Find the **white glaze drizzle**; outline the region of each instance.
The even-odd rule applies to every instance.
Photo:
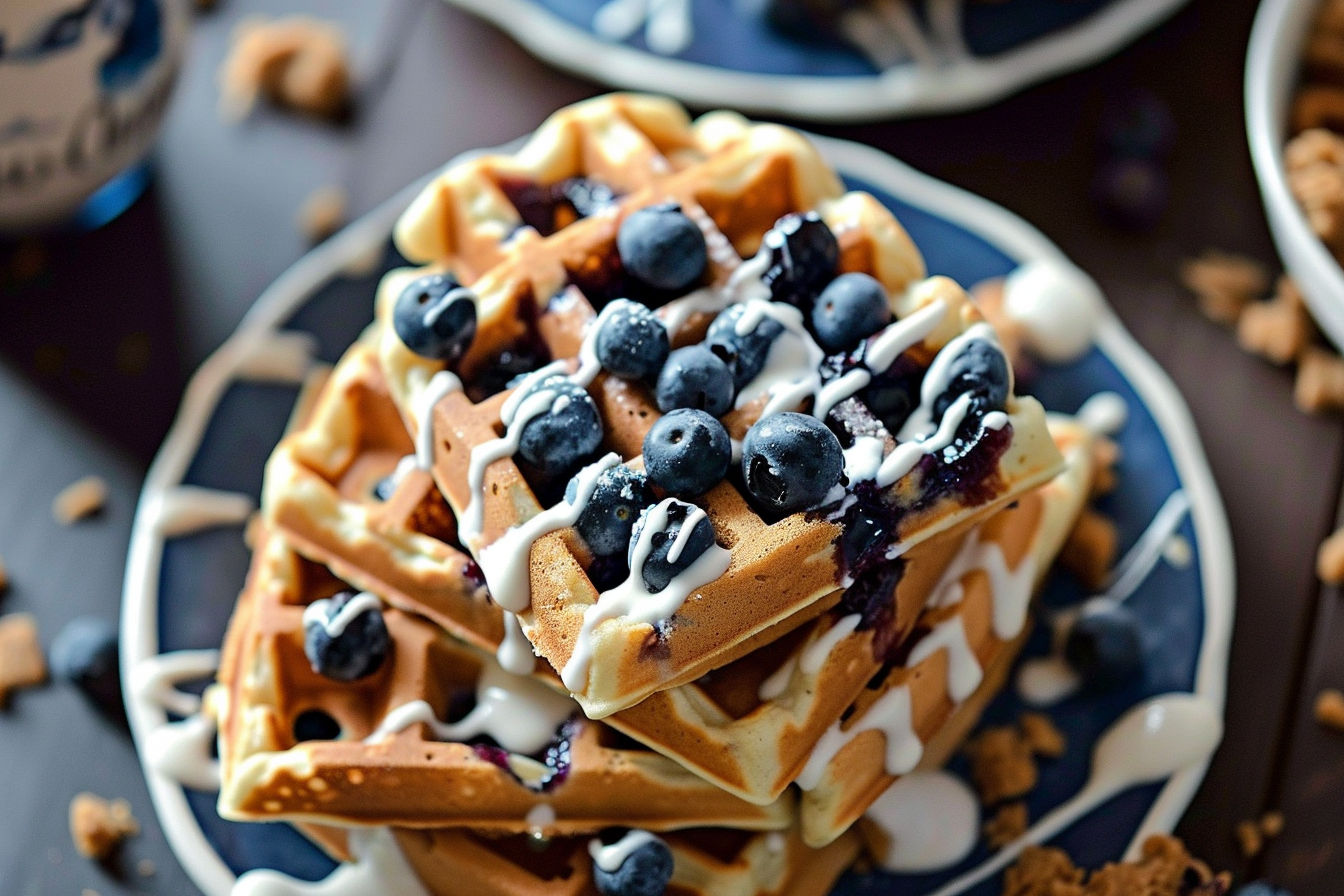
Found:
[[[426,471],[432,469],[434,457],[433,430],[433,411],[436,405],[448,395],[462,390],[462,383],[455,374],[447,370],[441,370],[433,375],[417,399],[416,408],[418,419],[418,427],[415,440],[415,454],[417,466]]]
[[[1129,787],[1157,781],[1207,760],[1222,738],[1222,718],[1208,698],[1186,693],[1173,693],[1151,698],[1131,708],[1105,731],[1094,744],[1091,772],[1082,790],[1039,820],[1026,833],[1001,849],[994,857],[937,890],[932,896],[956,896],[991,876],[1016,859],[1027,845],[1046,842],[1081,817]]]
[[[1002,305],[1005,314],[1022,326],[1028,348],[1044,361],[1060,363],[1077,359],[1090,348],[1100,321],[1104,301],[1095,281],[1071,264],[1042,259],[1028,262],[1010,273],[1004,280]]]
[[[910,873],[934,871],[953,866],[969,855],[978,841],[980,826],[979,800],[961,779],[943,770],[914,771],[892,784],[867,810],[866,816],[887,838],[887,850],[874,858],[886,871]]]
[[[316,349],[316,338],[310,333],[291,330],[268,331],[251,346],[234,371],[238,378],[251,381],[290,384],[302,383],[311,368]]]
[[[1016,568],[1010,570],[1001,547],[996,541],[983,539],[980,528],[975,528],[966,538],[933,591],[930,600],[931,605],[937,607],[953,605],[961,600],[961,582],[970,572],[981,571],[988,577],[992,596],[992,617],[995,636],[1002,641],[1010,640],[1020,633],[1025,623],[1035,578],[1036,564],[1033,556],[1029,553],[1023,557]]]
[[[1128,406],[1122,396],[1112,391],[1102,391],[1091,396],[1079,408],[1075,415],[1075,419],[1090,431],[1098,435],[1114,435],[1124,428],[1128,418]]]
[[[1177,490],[1168,497],[1148,527],[1112,572],[1102,596],[1117,601],[1127,599],[1148,576],[1161,558],[1164,546],[1180,525],[1190,507],[1189,499],[1183,490]]]
[[[489,735],[506,751],[522,754],[536,753],[551,741],[560,725],[577,710],[575,702],[538,681],[506,672],[496,664],[488,662],[483,665],[476,684],[476,706],[459,722],[446,723],[439,720],[430,705],[425,700],[415,700],[391,709],[364,743],[375,744],[415,724],[425,723],[439,741],[464,742],[481,735]]]
[[[967,639],[963,617],[959,612],[938,624],[915,643],[909,654],[908,665],[914,667],[940,649],[947,650],[948,670],[948,693],[952,700],[959,703],[969,697],[983,680],[983,670]]]
[[[610,453],[584,468],[575,477],[576,494],[572,503],[567,499],[537,514],[525,522],[510,528],[499,538],[479,551],[478,561],[492,598],[501,608],[512,613],[521,613],[528,609],[531,601],[529,556],[536,540],[549,533],[575,524],[590,500],[602,473],[620,463],[619,455]]]
[[[359,592],[338,609],[334,616],[328,617],[328,612],[333,599],[327,598],[317,600],[305,607],[302,617],[302,622],[305,629],[313,625],[320,625],[327,636],[334,639],[340,637],[354,620],[363,613],[372,611],[381,613],[382,603],[378,597],[367,592]]]
[[[666,529],[669,521],[668,512],[675,499],[669,498],[646,510],[643,526],[633,548],[630,574],[624,582],[598,596],[598,600],[585,609],[581,627],[573,645],[571,655],[559,674],[569,691],[577,693],[584,689],[594,650],[593,637],[598,625],[609,620],[624,617],[634,624],[652,624],[671,618],[694,591],[724,574],[731,563],[731,552],[714,543],[688,567],[678,573],[662,591],[651,593],[643,579],[642,571],[653,550],[653,535]],[[670,559],[674,550],[680,555],[680,544],[704,513],[697,508],[682,524],[681,534],[669,552]]]
[[[514,455],[520,443],[523,430],[531,420],[552,410],[557,394],[549,389],[543,389],[526,396],[517,407],[517,411],[506,424],[507,428],[503,436],[477,445],[472,449],[468,466],[469,502],[459,518],[459,533],[464,544],[480,559],[484,507],[484,482],[486,469],[494,462]]]
[[[975,340],[984,340],[997,345],[997,339],[991,326],[984,321],[973,325],[944,345],[932,361],[921,384],[920,403],[903,425],[897,437],[902,443],[923,438],[940,427],[932,420],[933,409],[937,401],[947,390],[950,384],[951,367],[966,345]],[[1012,393],[1011,370],[1007,392]]]
[[[946,300],[939,298],[929,302],[903,318],[890,324],[875,336],[865,352],[865,366],[875,372],[886,372],[899,356],[925,340],[945,318],[947,311]]]
[[[231,896],[381,896],[394,893],[398,896],[428,896],[426,889],[402,853],[389,828],[350,828],[347,833],[349,848],[355,861],[340,865],[325,879],[315,882],[304,882],[270,869],[251,870],[239,878],[231,890]]]
[[[631,854],[650,842],[661,842],[655,835],[643,830],[629,830],[615,844],[603,845],[601,841],[596,839],[590,840],[588,846],[589,853],[597,867],[609,873],[615,873]]]
[[[201,680],[212,677],[218,668],[220,654],[217,649],[175,651],[145,658],[134,665],[131,675],[131,689],[138,697],[176,715],[188,716],[200,711],[201,701],[197,695],[177,690],[173,685],[180,682]]]
[[[557,820],[557,815],[551,804],[539,803],[531,808],[525,816],[525,820],[529,833],[535,836],[540,836],[547,830],[554,826]]]
[[[861,614],[855,613],[843,617],[832,625],[830,629],[805,648],[800,655],[798,668],[805,675],[814,675],[821,670],[838,644],[855,631],[862,620]]]
[[[218,731],[214,720],[197,712],[178,721],[166,723],[150,730],[144,742],[145,763],[156,772],[189,788],[206,792],[217,791],[220,785],[220,763],[210,754]]]
[[[528,675],[535,669],[535,654],[533,646],[522,629],[521,621],[515,613],[504,611],[504,635],[496,650],[496,660],[504,670],[515,675]]]
[[[884,768],[888,775],[906,774],[914,768],[922,757],[924,747],[913,727],[911,694],[908,685],[900,685],[890,689],[871,705],[861,718],[855,721],[851,728],[843,730],[838,720],[819,739],[802,771],[796,777],[795,782],[802,790],[809,791],[817,787],[834,759],[849,743],[866,731],[879,730],[885,738]]]
[[[1062,657],[1055,652],[1042,657],[1036,657],[1025,660],[1018,669],[1016,680],[1017,691],[1024,701],[1035,706],[1050,706],[1077,692],[1082,687],[1082,679]]]
[[[240,493],[187,485],[182,485],[157,493],[146,509],[150,524],[157,533],[165,538],[173,538],[221,526],[239,525],[245,522],[257,507],[251,496]]]

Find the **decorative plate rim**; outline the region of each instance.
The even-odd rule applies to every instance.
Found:
[[[154,526],[154,510],[165,491],[180,484],[200,443],[211,415],[248,355],[333,274],[386,239],[401,212],[432,175],[416,181],[298,260],[263,292],[228,339],[202,365],[188,382],[176,419],[146,475],[129,542],[121,618],[121,670],[131,730],[157,816],[171,848],[195,884],[210,896],[227,896],[236,879],[196,821],[182,786],[149,767],[144,746],[149,732],[167,720],[164,710],[128,687],[138,663],[159,653],[157,608],[161,558],[166,537]],[[1124,328],[1110,307],[1105,307],[1096,344],[1130,384],[1156,422],[1190,502],[1203,594],[1204,625],[1193,693],[1207,698],[1222,716],[1225,702],[1225,678],[1234,607],[1234,568],[1231,537],[1222,504],[1189,410],[1169,377]],[[841,173],[856,176],[983,238],[1020,263],[1030,260],[1068,261],[1061,251],[1027,222],[989,201],[924,174],[875,149],[855,143],[808,134],[824,155]],[[1131,855],[1148,834],[1172,829],[1193,797],[1208,765],[1208,759],[1169,778],[1145,815],[1130,844]],[[499,150],[477,150],[454,159],[450,165],[476,154]]]
[[[934,72],[909,64],[866,76],[810,76],[742,72],[670,57],[598,37],[530,0],[445,0],[501,28],[533,55],[566,71],[619,88],[670,94],[689,104],[705,108],[735,108],[748,113],[785,115],[818,122],[841,123],[960,111],[991,104],[1037,82],[1083,67],[1108,56],[1177,11],[1188,0],[1116,0],[1081,21],[994,56],[970,58]]]

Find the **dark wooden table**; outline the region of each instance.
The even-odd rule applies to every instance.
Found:
[[[261,289],[305,251],[294,212],[314,187],[343,185],[359,214],[460,150],[509,140],[532,129],[550,110],[601,90],[527,58],[505,36],[434,0],[227,1],[200,22],[157,156],[157,175],[149,192],[123,216],[97,233],[0,244],[0,551],[14,582],[0,610],[35,612],[47,642],[72,616],[117,613],[126,542],[141,478],[170,421],[188,374],[225,338]],[[1292,408],[1290,374],[1241,353],[1227,332],[1203,319],[1174,277],[1179,261],[1212,245],[1274,261],[1244,139],[1241,78],[1252,0],[1195,0],[1170,22],[1107,62],[1032,89],[993,108],[965,115],[818,131],[867,142],[1014,210],[1036,224],[1100,282],[1123,320],[1178,383],[1193,411],[1227,507],[1237,550],[1239,608],[1230,666],[1227,737],[1179,832],[1211,863],[1253,876],[1266,875],[1301,896],[1344,893],[1344,739],[1311,721],[1310,702],[1319,687],[1344,685],[1344,603],[1312,575],[1315,546],[1338,523],[1344,455],[1344,419],[1307,417]],[[65,686],[20,693],[0,716],[0,894],[194,893],[157,826],[130,740]],[[240,125],[224,125],[216,115],[215,74],[237,19],[272,7],[305,8],[349,23],[360,74],[359,112],[348,126],[330,127],[262,111]],[[1099,156],[1097,131],[1105,100],[1138,87],[1169,103],[1180,130],[1169,164],[1173,198],[1161,222],[1140,234],[1112,229],[1087,199]],[[81,789],[128,797],[144,826],[117,868],[102,868],[76,856],[67,835],[66,804]],[[112,496],[103,516],[66,529],[52,521],[48,505],[60,487],[91,471],[107,478]],[[1285,811],[1288,827],[1257,861],[1247,864],[1235,850],[1232,825],[1274,807]],[[157,868],[149,877],[135,871],[144,858]]]

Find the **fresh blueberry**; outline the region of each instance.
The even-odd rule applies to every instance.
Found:
[[[658,377],[655,389],[656,401],[660,410],[666,413],[679,408],[692,408],[703,410],[716,418],[731,409],[735,391],[732,369],[706,345],[699,344],[681,348],[671,352]]]
[[[758,502],[771,509],[785,513],[814,508],[819,505],[840,479],[843,471],[843,455],[838,439],[823,423],[808,415],[790,412],[771,414],[760,420],[748,430],[742,445],[742,472],[747,489]]]
[[[1102,215],[1111,223],[1120,228],[1133,231],[1145,231],[1156,225],[1166,211],[1170,196],[1169,176],[1155,160],[1143,158],[1118,157],[1106,161],[1099,167],[1093,181],[1092,197]]]
[[[677,574],[689,567],[714,544],[715,535],[713,527],[707,516],[695,506],[675,499],[669,499],[643,511],[634,526],[626,560],[633,570],[635,555],[643,530],[655,518],[660,527],[649,535],[651,549],[640,571],[644,583],[652,594],[664,590]],[[682,527],[693,515],[696,520],[690,534],[682,538]],[[680,550],[675,559],[669,559],[669,551],[680,542]]]
[[[731,442],[726,429],[718,420],[704,411],[689,408],[675,410],[660,418],[649,431],[643,443],[644,461],[650,482],[665,492],[678,497],[692,498],[703,494],[723,480],[731,460]]]
[[[789,214],[780,219],[764,236],[763,245],[770,251],[770,265],[761,280],[771,289],[772,298],[792,304],[806,311],[825,284],[834,278],[839,257],[839,248],[835,236],[815,211],[802,214]]]
[[[520,411],[531,403],[532,397],[543,393],[550,397],[549,405],[522,426],[518,453],[529,464],[544,475],[560,474],[573,470],[578,464],[597,450],[603,436],[603,427],[595,402],[584,389],[563,375],[555,375],[542,380],[531,388],[519,407]]]
[[[740,390],[752,381],[763,369],[771,347],[776,339],[784,330],[783,324],[768,315],[754,315],[757,323],[747,332],[741,335],[737,331],[737,327],[747,309],[746,305],[739,303],[730,306],[717,316],[706,332],[705,343],[726,362],[731,362],[736,388]]]
[[[338,681],[353,681],[373,673],[383,664],[389,651],[389,635],[380,606],[368,601],[366,595],[347,590],[317,601],[307,607],[303,615],[305,652],[315,672]],[[359,601],[352,611],[343,611],[353,601]]]
[[[934,419],[940,419],[949,406],[963,394],[970,393],[973,408],[981,414],[1006,408],[1009,395],[1010,371],[1005,355],[998,345],[986,339],[972,339],[966,343],[947,368],[947,387],[935,400],[933,409]]]
[[[447,274],[430,274],[418,278],[410,283],[397,298],[393,312],[393,326],[400,340],[412,351],[424,357],[453,364],[466,352],[476,333],[476,308],[473,294]]]
[[[1093,599],[1082,605],[1064,640],[1064,659],[1089,682],[1103,688],[1115,687],[1133,678],[1140,670],[1142,663],[1142,646],[1138,618],[1122,605],[1107,599]]]
[[[117,630],[113,624],[99,617],[83,616],[73,619],[63,627],[52,642],[49,659],[52,674],[55,678],[74,684],[100,705],[110,701],[120,705],[119,654]]]
[[[595,860],[593,870],[593,879],[599,893],[603,896],[663,896],[673,874],[673,856],[667,845],[661,839],[653,838],[642,843],[628,854],[615,871],[607,871]]]
[[[645,305],[626,299],[617,299],[606,308],[601,318],[601,327],[595,339],[596,356],[603,367],[615,375],[628,379],[646,379],[654,377],[667,359],[670,349],[667,329]]]
[[[591,551],[598,556],[610,556],[624,553],[628,548],[634,523],[641,511],[656,501],[644,473],[618,464],[600,473],[591,497],[578,518],[576,528]],[[564,495],[569,502],[577,497],[577,482],[572,479]]]
[[[890,322],[891,316],[885,291],[876,279],[864,273],[854,272],[840,275],[823,289],[812,309],[810,320],[813,332],[819,345],[828,352],[839,352],[878,332]]]
[[[707,265],[707,251],[704,236],[699,227],[674,204],[663,204],[633,211],[621,224],[617,236],[617,250],[625,270],[639,281],[658,290],[673,292],[687,290],[702,278]]]

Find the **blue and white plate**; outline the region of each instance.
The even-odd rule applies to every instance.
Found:
[[[266,866],[309,880],[326,874],[332,863],[284,825],[249,825],[224,822],[215,812],[214,795],[186,790],[147,761],[155,735],[170,718],[193,711],[189,694],[168,701],[145,684],[145,668],[161,665],[160,654],[217,647],[248,567],[241,524],[259,496],[264,462],[285,426],[311,359],[334,362],[370,319],[376,273],[349,275],[355,263],[381,254],[384,269],[398,261],[388,239],[394,221],[419,187],[413,186],[305,257],[265,292],[231,339],[212,356],[191,381],[179,416],[146,481],[130,546],[123,612],[123,674],[132,724],[161,824],[184,866],[208,896],[227,896],[237,873]],[[1088,774],[1090,746],[1124,711],[1154,693],[1193,692],[1221,716],[1233,606],[1233,565],[1227,523],[1190,416],[1171,382],[1106,309],[1094,349],[1076,363],[1041,368],[1030,387],[1049,409],[1072,412],[1097,391],[1114,391],[1128,407],[1128,422],[1117,438],[1121,447],[1120,486],[1101,506],[1119,526],[1122,549],[1134,543],[1173,492],[1183,491],[1191,508],[1176,530],[1186,548],[1156,567],[1130,599],[1143,620],[1146,667],[1142,679],[1106,696],[1083,694],[1067,699],[1049,711],[1070,742],[1067,757],[1041,764],[1041,781],[1028,800],[1033,820],[1076,796]],[[852,187],[869,190],[895,212],[925,255],[929,270],[969,283],[1005,274],[1027,260],[1063,260],[1058,250],[1024,222],[992,204],[919,174],[878,151],[820,137],[816,142]],[[1205,772],[1206,759],[1158,783],[1130,789],[1072,823],[1055,840],[1086,865],[1118,858],[1147,833],[1172,829]],[[851,875],[837,893],[923,894],[988,859],[982,846],[957,868],[933,876]],[[1072,580],[1059,575],[1046,590],[1048,604],[1069,604],[1086,597]],[[1023,706],[1010,687],[990,706],[989,719],[1014,718]],[[1045,652],[1048,638],[1038,631],[1026,655]],[[967,891],[982,896],[997,893],[996,881]],[[181,515],[184,497],[204,514]]]
[[[767,24],[761,8],[767,0],[447,0],[499,26],[537,57],[574,73],[619,88],[665,93],[702,108],[730,107],[745,111],[823,121],[861,121],[968,109],[992,103],[1031,84],[1105,58],[1174,12],[1185,0],[864,0],[907,17],[906,39],[877,38],[879,59],[888,49],[906,58],[878,63],[846,42],[790,37]],[[604,14],[608,28],[595,25],[600,10],[615,2]],[[625,19],[618,31],[609,27],[613,19]],[[951,18],[952,24],[941,29],[932,23]],[[862,28],[871,41],[877,27]]]

